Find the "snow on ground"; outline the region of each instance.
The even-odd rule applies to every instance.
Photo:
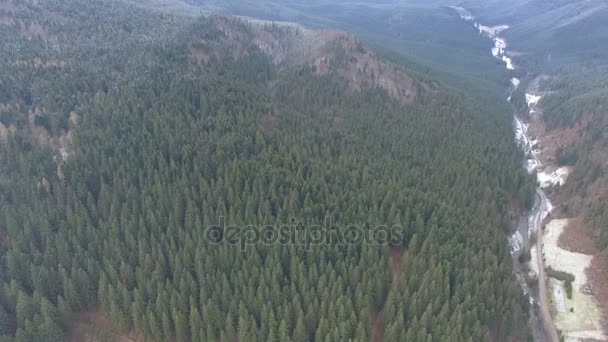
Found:
[[[530,247],[530,252],[531,258],[529,262],[529,267],[531,271],[535,272],[535,273],[537,276],[539,272],[538,265],[537,248],[536,245],[534,245]]]
[[[537,212],[531,211],[528,217],[528,234],[530,238],[536,231],[540,223],[551,213],[553,209],[553,205],[550,201],[542,191],[538,191],[537,194],[545,199],[540,202],[545,202],[545,206],[540,208]]]
[[[568,299],[563,282],[550,278],[548,284],[553,293],[554,315],[554,322],[557,328],[562,331],[565,341],[572,342],[578,342],[590,340],[604,341],[607,337],[602,330],[600,322],[601,314],[599,309],[592,296],[583,294],[579,289],[573,287],[572,299]]]
[[[450,8],[454,9],[459,14],[461,18],[467,21],[474,21],[475,18],[474,17],[469,11],[461,7],[455,6],[450,6]]]
[[[568,219],[556,219],[549,222],[546,227],[543,238],[544,248],[543,253],[546,260],[546,265],[551,267],[556,270],[564,271],[574,275],[575,279],[574,283],[578,286],[585,284],[587,278],[584,270],[588,267],[591,262],[592,256],[580,253],[576,253],[561,249],[558,245],[558,239],[568,224]]]
[[[60,155],[63,161],[66,161],[68,159],[69,155],[69,153],[65,147],[61,147],[60,150]]]
[[[522,273],[517,272],[515,275],[517,282],[521,285],[524,295],[524,296],[528,296],[529,292],[529,289],[526,281]],[[531,303],[532,305],[533,303],[533,299]],[[532,298],[532,296],[528,297],[531,298]]]
[[[540,213],[541,221],[545,219],[553,210],[553,205],[547,198],[546,202],[546,206],[545,210]]]
[[[528,173],[532,173],[540,164],[536,155],[537,151],[532,150],[533,146],[537,145],[537,140],[530,140],[527,135],[527,132],[529,125],[525,124],[519,119],[516,117],[514,117],[514,127],[515,139],[517,143],[524,152],[526,156],[525,166]]]
[[[479,24],[477,26],[478,30],[479,29],[480,33],[485,34],[491,38],[497,37],[496,36],[496,35],[505,30],[509,28],[509,26],[507,25],[499,25],[491,27]]]
[[[565,341],[567,342],[590,341],[597,340],[602,341],[600,340],[605,340],[606,337],[602,330],[589,330],[585,331],[568,332],[565,337]]]
[[[492,47],[492,55],[495,57],[497,57],[503,54],[504,54],[504,50],[506,47],[506,41],[502,38],[496,38],[494,39],[495,45],[493,49]]]
[[[526,103],[528,104],[528,108],[530,108],[530,114],[532,114],[536,113],[536,107],[538,104],[538,103],[542,97],[541,95],[536,95],[527,93],[526,96]]]
[[[525,97],[528,108],[530,108],[532,114],[533,109],[538,103],[542,97],[543,96],[526,93]]]
[[[520,81],[518,78],[512,78],[510,79],[511,87],[511,95],[508,96],[507,101],[511,102],[512,95],[518,88],[521,82]]]
[[[494,46],[491,50],[492,55],[497,58],[500,59],[506,63],[506,68],[513,71],[515,68],[511,58],[507,57],[506,54],[507,43],[505,39],[497,36],[503,31],[509,29],[509,25],[504,25],[488,26],[480,24],[475,21],[475,17],[467,10],[461,7],[455,6],[449,6],[459,14],[461,18],[467,21],[472,21],[474,25],[479,31],[482,34],[490,38],[494,41]]]
[[[511,78],[511,80],[510,80],[512,87],[513,85],[514,90],[518,88],[521,82],[518,78]]]
[[[562,167],[551,173],[543,172],[545,171],[539,172],[538,171],[537,178],[541,188],[546,188],[552,186],[563,186],[565,183],[570,172],[570,168]]]
[[[557,282],[559,284],[553,284],[552,289],[553,297],[555,305],[557,312],[561,313],[565,313],[566,311],[565,300],[565,296],[564,289],[561,283]]]
[[[556,270],[567,272],[575,276],[572,299],[568,299],[565,293],[565,288],[563,282],[550,278],[547,285],[552,289],[555,315],[554,321],[557,328],[562,331],[565,341],[580,341],[587,339],[606,340],[600,324],[600,311],[592,296],[582,292],[581,286],[586,285],[587,280],[584,270],[589,267],[592,256],[567,251],[558,247],[558,240],[559,236],[567,224],[568,220],[553,220],[546,226],[544,236],[539,236],[546,265]],[[508,70],[516,69],[514,63],[506,54],[507,43],[505,39],[496,36],[502,31],[508,29],[507,25],[490,27],[478,24],[472,14],[464,8],[453,6],[462,19],[473,22],[475,27],[482,33],[494,40],[494,46],[491,51],[493,56],[504,61]],[[514,128],[516,140],[527,156],[526,165],[528,172],[532,172],[538,167],[542,166],[535,154],[541,152],[532,150],[537,141],[531,141],[527,135],[528,126],[514,116]],[[528,234],[532,235],[535,231],[538,223],[545,219],[554,207],[541,189],[536,193],[543,198],[546,206],[541,208],[536,214],[531,214],[528,218]],[[568,175],[568,169],[561,168],[552,173],[538,172],[538,179],[542,186],[549,184],[564,184]],[[521,233],[517,232],[509,238],[509,245],[512,252],[522,249],[523,240]],[[529,93],[524,97],[532,115],[542,96]],[[534,245],[531,249],[531,256],[530,269],[538,274],[538,262]],[[528,293],[526,283],[520,279],[522,274],[517,274],[518,280],[526,294]],[[520,85],[519,79],[513,78],[511,82],[514,90]],[[530,302],[533,303],[533,299],[530,295]]]
[[[506,68],[510,70],[514,70],[515,68],[514,64],[512,62],[511,58],[504,56],[502,56],[502,60],[506,63]]]
[[[519,145],[525,148],[524,152],[528,152],[527,150],[530,145],[530,141],[526,135],[526,133],[528,126],[516,117],[514,119],[514,129],[516,141]]]
[[[519,231],[516,231],[508,240],[511,253],[511,254],[515,254],[523,248],[524,242],[523,237]]]
[[[550,277],[549,284],[553,294],[554,314],[554,321],[557,328],[563,332],[566,341],[579,341],[585,338],[593,337],[600,340],[605,338],[600,325],[601,316],[599,308],[592,296],[582,292],[582,287],[588,285],[585,270],[589,267],[593,256],[568,251],[559,247],[558,242],[559,237],[567,226],[568,218],[559,220],[553,220],[547,224],[543,237],[543,255],[546,261],[546,266],[558,271],[562,271],[574,275],[572,300],[567,298],[564,283]]]
[[[531,157],[530,157],[526,160],[526,164],[525,166],[528,173],[532,173],[539,165],[538,161],[535,159]]]

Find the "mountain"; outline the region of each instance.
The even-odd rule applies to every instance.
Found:
[[[547,157],[554,165],[572,167],[572,172],[566,185],[556,193],[563,205],[564,214],[571,217],[576,216],[584,217],[588,229],[602,251],[608,246],[608,233],[605,229],[607,220],[604,209],[608,201],[608,178],[606,178],[608,158],[605,147],[608,142],[608,116],[606,112],[608,88],[607,78],[608,64],[608,30],[604,24],[608,19],[608,4],[604,1],[591,0],[585,1],[516,1],[508,8],[492,2],[472,2],[468,4],[483,18],[494,22],[509,23],[513,27],[504,33],[521,66],[528,71],[520,95],[520,103],[523,102],[524,92],[534,92],[542,95],[542,101],[538,104],[542,126],[539,131],[539,136],[551,137],[553,141],[544,143],[555,151]]]
[[[512,274],[513,261],[505,238],[518,211],[532,204],[535,182],[520,166],[521,154],[513,141],[509,106],[465,89],[459,90],[442,80],[385,60],[352,34],[337,30],[316,30],[293,24],[205,14],[179,2],[49,0],[1,2],[0,118],[0,339],[10,341],[73,341],[94,340],[180,341],[463,340],[526,340],[528,303]]]
[[[443,80],[460,89],[474,89],[484,92],[491,89],[495,93],[503,93],[508,83],[508,77],[500,63],[487,54],[488,39],[476,33],[475,29],[459,18],[449,6],[451,1],[331,1],[323,0],[306,2],[277,0],[251,1],[247,0],[219,1],[188,0],[188,3],[214,13],[255,17],[267,20],[295,22],[318,28],[340,28],[354,33],[372,45],[374,49],[387,57],[396,55],[407,67]]]
[[[321,0],[302,2],[282,0],[216,2],[191,0],[191,4],[221,13],[257,16],[272,20],[289,20],[321,27],[334,26],[356,32],[381,55],[431,77],[442,79],[445,84],[482,97],[495,98],[498,104],[509,98],[519,122],[523,123],[531,142],[528,158],[543,165],[537,172],[540,186],[554,205],[550,218],[560,218],[569,222],[559,246],[593,259],[589,267],[581,265],[590,276],[578,276],[581,287],[594,289],[582,294],[590,303],[583,310],[599,303],[605,315],[608,309],[608,259],[606,251],[608,247],[608,159],[608,123],[607,119],[608,77],[608,3],[603,0],[517,0],[505,2],[500,0],[428,1],[409,0],[405,1],[382,0],[365,2],[344,0],[338,1]],[[507,25],[500,33],[506,56],[514,62],[514,70],[505,70],[503,61],[492,57],[490,50],[494,42],[469,21],[461,20],[454,6],[466,9],[477,22],[489,27]],[[580,313],[581,304],[571,305],[571,318],[557,318],[562,322],[570,322],[567,333],[592,326],[601,333],[598,321],[594,318],[592,323],[578,324],[582,316],[599,318],[599,314]],[[564,280],[550,277],[552,282]],[[536,287],[536,278],[530,283]]]
[[[507,24],[511,27],[500,34],[508,45],[507,54],[518,67],[513,76],[521,78],[521,83],[512,98],[518,117],[526,123],[526,130],[534,142],[533,158],[543,166],[537,170],[539,185],[548,195],[554,206],[546,227],[542,232],[542,255],[551,262],[548,280],[554,289],[574,289],[563,298],[569,310],[561,309],[557,297],[554,314],[556,326],[567,339],[576,339],[583,335],[600,340],[606,339],[605,319],[608,306],[608,260],[606,252],[608,247],[607,215],[608,201],[608,156],[606,152],[608,125],[607,105],[608,29],[604,23],[608,20],[608,4],[604,1],[587,0],[581,1],[548,1],[527,0],[512,2],[508,7],[496,1],[468,1],[463,4],[488,25]],[[562,264],[567,258],[564,253],[580,258],[568,266]],[[556,274],[555,270],[575,279],[570,281]],[[582,298],[587,302],[580,306]]]
[[[231,56],[237,59],[249,55],[247,44],[252,44],[272,59],[273,64],[278,66],[280,70],[309,68],[313,75],[330,75],[341,78],[352,91],[359,91],[364,88],[381,88],[402,103],[411,103],[419,96],[431,95],[436,87],[432,82],[417,81],[396,66],[382,61],[360,41],[351,34],[337,30],[329,30],[315,31],[292,23],[270,22],[247,18],[242,18],[247,31],[224,18],[213,18],[212,22],[223,34],[221,41],[211,45],[204,39],[189,42],[190,58],[200,64],[205,65],[212,63],[211,59],[220,59],[224,58],[216,53],[224,47],[229,46]]]

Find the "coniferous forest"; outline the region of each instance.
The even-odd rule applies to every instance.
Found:
[[[528,339],[526,300],[515,280],[505,235],[511,228],[512,211],[531,205],[535,184],[524,172],[513,139],[509,109],[462,89],[454,89],[406,70],[416,96],[405,100],[372,82],[378,75],[354,88],[345,65],[372,53],[361,43],[354,48],[359,57],[339,44],[329,44],[323,51],[333,60],[325,72],[293,55],[280,62],[253,40],[258,33],[297,40],[292,28],[268,23],[256,28],[240,19],[192,15],[178,11],[147,8],[143,2],[74,0],[48,1],[11,0],[0,3],[0,140],[0,339],[8,341],[62,341],[68,339],[74,323],[84,311],[102,311],[117,328],[144,341],[517,341]],[[295,220],[308,226],[324,224],[330,217],[334,229],[383,225],[396,228],[401,238],[392,242],[342,243],[334,240],[307,246],[293,243],[251,244],[244,248],[230,241],[209,239],[209,229],[223,219],[227,225],[283,226]]]

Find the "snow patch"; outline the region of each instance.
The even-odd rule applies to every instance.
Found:
[[[450,8],[454,9],[459,15],[460,17],[466,21],[474,21],[475,18],[474,17],[469,11],[461,7],[457,6],[450,6]]]
[[[61,147],[60,150],[60,155],[63,161],[65,161],[67,160],[69,156],[69,152],[68,151],[65,147]]]
[[[561,313],[565,313],[566,309],[564,297],[564,290],[561,284],[553,284],[553,289],[552,289],[556,310]]]
[[[542,97],[543,96],[531,94],[530,93],[526,93],[525,95],[527,106],[530,108],[536,106]]]
[[[504,54],[504,50],[506,47],[506,41],[502,38],[496,38],[494,39],[495,45],[493,49],[492,47],[492,54],[494,57],[498,57]]]
[[[497,36],[503,31],[509,29],[509,25],[486,26],[475,21],[475,17],[467,10],[461,7],[455,6],[449,6],[458,13],[460,17],[466,21],[471,21],[475,27],[479,30],[479,33],[488,37],[494,41],[494,46],[491,50],[492,55],[497,58],[500,59],[506,63],[506,68],[513,71],[515,67],[510,57],[506,56],[507,43],[505,39]]]
[[[527,92],[525,96],[527,105],[530,110],[530,114],[532,114],[537,113],[537,112],[536,108],[538,104],[542,97],[541,95],[537,95],[528,93]]]
[[[514,129],[516,141],[519,145],[526,148],[530,145],[530,141],[526,135],[527,127],[523,122],[516,117],[514,119]]]
[[[506,68],[510,70],[514,70],[515,68],[514,64],[512,62],[511,58],[504,56],[502,56],[502,60],[506,63]]]
[[[530,247],[530,254],[531,258],[529,264],[530,270],[533,271],[537,276],[539,273],[538,262],[537,249],[536,245],[534,245]]]
[[[538,168],[539,164],[539,162],[535,159],[532,157],[528,157],[530,158],[526,159],[526,163],[525,167],[528,173],[531,173]]]
[[[537,195],[542,197],[540,203],[545,203],[544,207],[539,208],[539,210],[535,212],[533,209],[528,216],[528,234],[530,238],[536,232],[537,228],[541,225],[542,221],[552,212],[553,206],[551,202],[541,190],[537,190]]]
[[[602,330],[588,330],[584,331],[571,331],[566,333],[565,338],[565,342],[576,342],[587,341],[591,340],[591,341],[595,340],[600,341],[605,340],[606,336]]]
[[[545,230],[543,238],[544,245],[544,249],[543,253],[546,260],[546,265],[552,269],[569,273],[576,276],[572,286],[576,289],[587,283],[587,278],[585,270],[590,264],[593,256],[580,253],[576,253],[568,251],[559,247],[558,242],[559,237],[567,226],[569,221],[568,219],[554,219],[547,224]]]
[[[549,278],[549,285],[552,289],[556,313],[554,319],[556,327],[563,332],[566,341],[579,341],[589,338],[602,340],[606,338],[601,328],[601,314],[599,308],[592,295],[585,293],[582,289],[589,286],[585,270],[590,266],[593,256],[580,253],[571,252],[558,247],[558,239],[568,224],[568,218],[567,219],[553,220],[547,224],[543,238],[543,255],[546,261],[546,266],[558,271],[566,272],[574,276],[572,298],[568,299],[565,293],[564,282]]]
[[[540,208],[536,215],[530,214],[528,218],[528,233],[530,238],[536,231],[537,233],[537,229],[553,210],[553,205],[549,200],[544,193],[540,192],[538,193],[545,198],[544,200],[546,204],[545,208]]]
[[[507,25],[502,25],[492,26],[492,27],[479,24],[478,23],[477,27],[479,30],[479,32],[488,36],[491,38],[495,38],[499,33],[509,28],[509,26]],[[504,43],[504,40],[500,38],[496,39],[498,40],[499,39],[503,41]]]
[[[526,156],[525,167],[529,174],[531,173],[540,166],[540,162],[537,156],[536,156],[540,151],[532,149],[537,144],[537,140],[532,140],[527,136],[527,132],[529,125],[524,123],[518,118],[514,115],[514,129],[515,139],[518,146],[522,149]]]
[[[518,78],[511,78],[510,83],[511,81],[511,84],[515,91],[518,88],[521,82]]]
[[[511,254],[514,254],[518,252],[522,249],[524,245],[524,241],[523,237],[519,231],[516,231],[508,240],[510,248]]]
[[[541,221],[545,219],[553,210],[553,206],[551,202],[547,199],[546,201],[546,205],[547,205],[545,210],[541,212]]]
[[[543,171],[542,172],[538,172],[537,177],[539,183],[541,188],[546,188],[552,186],[563,186],[566,182],[568,176],[570,172],[570,168],[562,167],[551,173],[547,173]]]

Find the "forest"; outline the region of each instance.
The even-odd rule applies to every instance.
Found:
[[[338,70],[357,57],[338,47],[325,51],[335,62],[326,74],[306,63],[279,62],[252,40],[261,30],[272,36],[283,36],[293,28],[271,25],[257,26],[240,19],[193,15],[149,8],[139,2],[67,0],[36,1],[12,0],[0,5],[0,94],[0,341],[69,341],[76,318],[90,310],[102,311],[120,331],[127,332],[141,341],[447,341],[519,341],[528,339],[528,304],[514,278],[505,234],[511,230],[513,212],[531,206],[536,182],[521,168],[521,156],[513,140],[509,107],[496,106],[496,100],[453,88],[436,79],[432,90],[422,91],[429,79],[396,65],[417,84],[417,98],[404,102],[371,81],[356,88]],[[223,217],[229,225],[281,226],[293,219],[317,226],[330,216],[337,230],[348,226],[383,225],[398,227],[403,238],[398,243],[320,244],[307,247],[295,244],[255,244],[244,250],[228,243],[210,241],[206,231]]]
[[[502,2],[495,0],[482,1],[470,0],[470,9],[488,22],[510,24],[512,28],[504,32],[511,50],[526,54],[513,54],[521,68],[528,71],[527,75],[519,74],[523,84],[527,84],[535,79],[540,81],[532,87],[522,87],[518,106],[527,111],[523,98],[523,92],[534,92],[544,96],[539,105],[547,135],[560,136],[561,142],[554,160],[561,166],[569,166],[573,170],[565,186],[554,194],[562,204],[560,210],[568,217],[583,217],[586,225],[600,250],[606,251],[608,247],[608,216],[605,209],[608,202],[607,154],[608,134],[608,122],[606,112],[608,105],[608,29],[605,24],[608,19],[608,4],[604,1],[591,0],[571,1],[549,1],[513,0],[511,6],[500,6]]]

